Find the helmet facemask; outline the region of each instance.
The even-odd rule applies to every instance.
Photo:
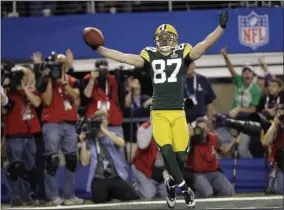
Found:
[[[155,40],[156,46],[160,52],[167,53],[170,51],[175,47],[177,42],[177,38],[176,35],[170,32],[165,31],[161,31],[160,33],[155,35]]]

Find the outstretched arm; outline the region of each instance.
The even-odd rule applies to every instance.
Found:
[[[201,42],[197,44],[197,45],[193,47],[189,55],[190,55],[191,60],[196,60],[202,56],[210,47],[214,45],[216,41],[220,38],[223,33],[227,23],[228,19],[228,11],[226,11],[224,15],[220,12],[219,17],[219,26],[211,33]]]
[[[232,77],[236,77],[238,75],[236,71],[235,70],[235,69],[228,56],[227,50],[226,46],[225,48],[221,49],[221,55],[223,55],[225,61],[228,69],[230,72],[232,76]]]
[[[108,58],[122,63],[126,63],[130,65],[132,65],[136,67],[143,67],[144,65],[144,60],[141,56],[133,54],[127,54],[111,49],[104,47],[101,46],[97,48],[97,52],[103,56]]]

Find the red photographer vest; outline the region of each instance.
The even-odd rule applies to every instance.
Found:
[[[271,151],[269,160],[272,162],[274,161],[275,155],[278,148],[284,147],[284,128],[283,128],[279,125],[278,124],[277,134],[275,139],[272,145],[271,146]]]
[[[217,160],[215,154],[217,150],[219,150],[218,140],[217,136],[213,133],[209,133],[208,136],[208,140],[207,142],[203,144],[199,144],[194,146],[194,151],[191,151],[188,156],[186,167],[191,169],[195,172],[202,172],[200,173],[207,172],[213,172],[217,170],[220,166],[220,164]]]
[[[27,97],[23,91],[19,91],[12,93],[8,94],[9,99],[14,101],[14,106],[11,111],[10,109],[7,114],[3,116],[4,124],[4,132],[5,136],[15,135],[19,135],[23,136],[35,134],[41,132],[41,129],[40,122],[35,110],[35,107],[28,103]]]
[[[108,100],[110,104],[110,108],[108,111],[109,120],[109,125],[114,126],[118,126],[122,124],[123,115],[122,114],[122,110],[121,112],[118,96],[118,88],[116,80],[114,76],[113,75],[109,75],[107,76],[108,82],[108,97],[105,92],[102,88],[100,88],[98,84],[94,84],[93,92],[89,102],[88,103],[86,112],[85,116],[87,120],[88,119],[98,110],[97,102],[100,101],[107,102],[107,99]],[[84,80],[89,80],[91,74],[87,74],[84,78]]]
[[[147,178],[151,178],[152,176],[152,170],[155,163],[156,158],[158,154],[158,149],[156,144],[155,143],[153,137],[149,145],[146,149],[142,150],[138,148],[137,149],[132,161],[136,169],[140,171],[145,174]],[[142,126],[146,128],[149,127],[150,123],[151,122],[146,122],[141,125]]]
[[[78,118],[77,117],[77,112],[75,104],[75,100],[67,95],[67,91],[65,89],[63,85],[57,83],[57,82],[53,81],[52,88],[52,101],[49,107],[43,106],[42,116],[41,118],[43,122],[59,123],[64,121],[71,122],[76,122]],[[72,88],[76,80],[73,76],[67,75],[68,81],[68,83]],[[70,105],[70,106],[67,110],[64,103],[67,100]]]

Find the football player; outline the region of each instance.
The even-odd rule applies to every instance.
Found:
[[[116,61],[129,64],[138,67],[146,67],[150,69],[153,88],[153,102],[151,110],[151,119],[153,128],[153,135],[157,145],[162,155],[166,167],[170,175],[169,179],[165,180],[165,184],[167,191],[167,203],[170,208],[174,207],[176,200],[176,194],[175,190],[176,184],[180,188],[184,197],[187,207],[195,207],[194,194],[186,184],[183,178],[183,173],[187,156],[189,141],[189,135],[184,108],[184,86],[187,70],[191,62],[201,57],[222,35],[226,27],[228,19],[228,10],[224,13],[220,12],[219,17],[219,26],[202,41],[193,47],[187,43],[178,44],[178,34],[174,27],[168,24],[164,24],[158,27],[155,33],[154,40],[156,47],[145,47],[139,55],[127,54],[101,46],[94,49],[103,56]]]

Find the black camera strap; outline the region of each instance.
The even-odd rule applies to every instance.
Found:
[[[105,84],[105,89],[106,99],[108,102],[109,98],[109,94],[108,83],[108,79],[106,79]],[[101,89],[98,89],[99,96],[101,96]]]
[[[100,156],[101,152],[101,146],[99,144],[101,143],[97,142],[100,140],[96,137],[95,141],[94,142],[96,149],[98,155]]]
[[[58,88],[58,92],[61,98],[65,100],[63,96],[63,91],[60,85]],[[65,78],[68,85],[68,79],[69,79],[67,74],[65,74]],[[65,90],[65,92],[66,92],[66,91]]]
[[[196,97],[197,83],[197,78],[195,73],[194,72],[193,83],[193,89],[194,89],[193,93],[194,97]],[[191,95],[188,87],[187,82],[185,83],[185,87],[188,98],[190,98]]]

